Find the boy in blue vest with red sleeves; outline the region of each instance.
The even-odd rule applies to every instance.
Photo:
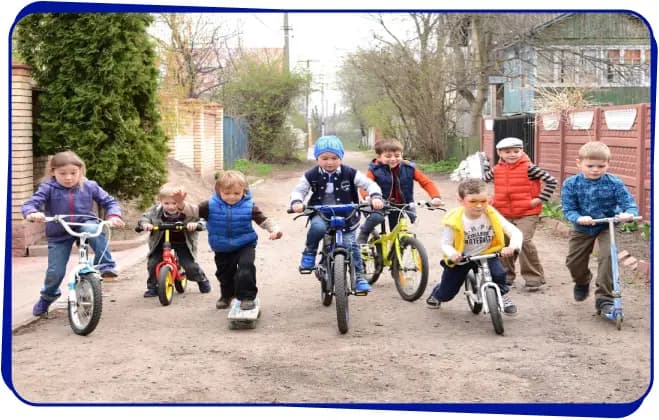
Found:
[[[207,220],[208,241],[215,255],[216,275],[220,283],[221,294],[216,304],[216,309],[227,309],[234,297],[240,300],[240,310],[250,310],[255,308],[255,300],[258,290],[256,283],[255,250],[258,236],[252,225],[253,221],[270,233],[269,239],[274,240],[282,238],[282,232],[254,203],[248,184],[243,174],[237,171],[223,171],[215,182],[215,192],[209,201],[202,202],[199,206],[199,217]]]
[[[366,190],[371,199],[371,206],[377,210],[383,207],[380,187],[361,172],[349,166],[342,164],[344,150],[342,142],[336,135],[321,136],[316,142],[314,148],[314,156],[317,161],[318,165],[307,171],[300,179],[290,197],[290,206],[294,212],[301,213],[304,209],[304,199],[310,191],[311,195],[308,201],[308,205],[325,205],[359,203],[358,188]],[[305,271],[312,270],[316,264],[316,256],[318,245],[328,228],[327,222],[317,215],[311,219],[305,246],[299,268]],[[368,282],[363,277],[363,268],[360,251],[355,239],[355,231],[358,225],[360,215],[356,214],[349,222],[351,228],[350,232],[344,233],[344,239],[350,243],[357,278],[356,291],[360,293],[370,292],[371,288]]]

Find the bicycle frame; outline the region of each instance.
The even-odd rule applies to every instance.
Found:
[[[483,313],[486,314],[490,313],[490,309],[487,300],[482,298],[484,297],[487,288],[492,288],[495,290],[499,307],[503,309],[503,302],[501,292],[499,287],[492,279],[490,270],[486,260],[490,258],[499,257],[500,253],[495,253],[467,257],[463,260],[465,264],[469,262],[474,262],[477,266],[478,271],[475,275],[477,282],[478,294],[474,297],[477,302],[483,304]],[[470,293],[465,290],[465,294]]]

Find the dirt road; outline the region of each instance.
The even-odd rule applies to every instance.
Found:
[[[413,228],[431,255],[431,277],[426,294],[414,304],[401,300],[387,271],[367,297],[351,297],[351,330],[343,336],[337,330],[335,308],[321,306],[318,282],[312,275],[299,275],[297,268],[306,232],[302,218],[295,222],[285,213],[288,196],[300,174],[278,174],[252,188],[256,203],[282,227],[285,237],[271,242],[262,230],[257,251],[257,270],[263,313],[256,330],[229,331],[225,312],[214,308],[220,289],[214,281],[212,294],[200,295],[194,283],[168,307],[141,296],[145,287],[146,263],[134,267],[119,280],[106,283],[103,317],[96,331],[86,338],[73,334],[62,311],[14,334],[12,338],[13,384],[18,393],[29,402],[373,402],[614,403],[635,401],[645,393],[650,383],[650,303],[647,285],[624,284],[625,321],[621,331],[595,315],[593,297],[579,304],[572,300],[572,286],[564,262],[567,243],[542,230],[535,237],[547,275],[546,289],[533,293],[515,287],[511,294],[518,307],[518,316],[505,318],[505,336],[495,336],[489,317],[471,315],[461,294],[438,310],[427,309],[423,300],[440,276],[438,232],[443,213],[423,211]],[[454,207],[455,185],[445,177],[436,179],[449,207]],[[213,258],[203,238],[200,259],[210,278],[214,272]],[[345,162],[365,169],[364,154],[348,153]],[[417,187],[419,200],[426,194]]]

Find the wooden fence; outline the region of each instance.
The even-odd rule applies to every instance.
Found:
[[[591,108],[572,112],[565,116],[553,114],[538,114],[535,118],[535,135],[534,144],[535,156],[530,156],[534,162],[557,178],[560,186],[566,178],[579,172],[575,162],[578,155],[579,148],[586,142],[594,140],[604,142],[611,150],[612,156],[609,168],[609,172],[621,178],[637,202],[640,214],[648,221],[651,214],[651,112],[649,104],[633,104]],[[493,151],[495,142],[501,139],[494,139],[493,118],[487,117],[483,119],[481,145],[481,149],[494,161]]]

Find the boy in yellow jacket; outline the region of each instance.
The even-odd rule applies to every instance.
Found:
[[[443,220],[445,226],[441,240],[441,250],[445,257],[441,264],[444,269],[440,281],[434,288],[426,302],[430,308],[439,308],[442,302],[448,302],[456,296],[463,284],[469,271],[475,268],[475,263],[471,262],[463,265],[457,265],[467,256],[472,256],[500,251],[503,256],[511,256],[522,246],[523,236],[521,231],[503,217],[498,211],[488,204],[490,199],[486,184],[480,179],[467,179],[458,184],[458,201],[461,205],[449,212]],[[509,288],[506,282],[506,273],[499,258],[489,258],[487,262],[494,282],[500,287],[504,305],[504,313],[512,316],[518,310],[508,295]],[[509,246],[505,245],[504,235],[510,237]]]

